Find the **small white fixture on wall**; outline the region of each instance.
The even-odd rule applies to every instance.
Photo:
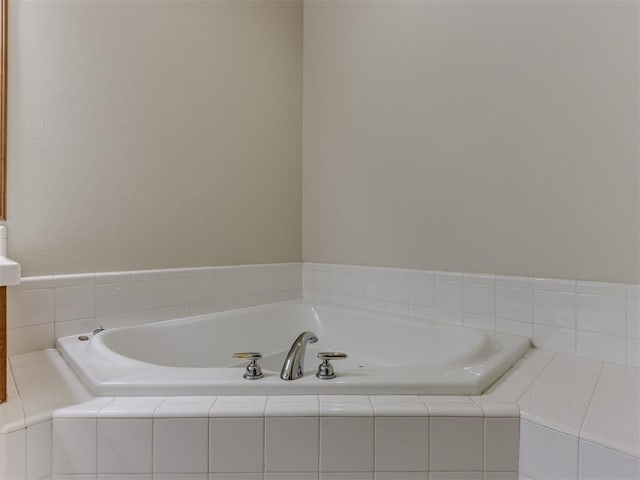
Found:
[[[16,285],[20,284],[21,274],[21,268],[20,264],[8,258],[7,254],[8,234],[6,226],[0,225],[0,286]]]

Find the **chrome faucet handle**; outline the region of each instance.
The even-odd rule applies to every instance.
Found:
[[[257,361],[262,358],[262,354],[258,352],[237,352],[232,355],[233,358],[242,359],[248,359],[251,361],[247,366],[243,377],[248,380],[254,380],[262,378],[264,376],[261,368]]]
[[[345,353],[341,352],[320,352],[317,357],[323,361],[319,366],[316,375],[316,377],[322,380],[332,379],[336,377],[336,375],[333,366],[330,362],[330,360],[338,360],[347,358],[349,356]]]

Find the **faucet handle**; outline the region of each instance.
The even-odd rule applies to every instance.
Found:
[[[232,354],[233,359],[234,358],[241,359],[245,359],[258,360],[262,358],[262,354],[258,352],[237,352]]]
[[[263,378],[263,374],[260,365],[258,365],[257,361],[262,358],[262,354],[258,352],[237,352],[232,354],[232,358],[243,359],[248,359],[251,361],[247,366],[243,377],[248,380],[254,380],[258,379]]]
[[[341,352],[320,352],[317,357],[323,361],[319,366],[316,375],[316,377],[322,380],[331,379],[335,378],[336,376],[333,366],[330,362],[330,360],[338,360],[347,358],[349,356],[345,353]]]

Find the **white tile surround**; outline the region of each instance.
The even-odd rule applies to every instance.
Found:
[[[54,346],[56,338],[90,331],[101,325],[106,328],[147,323],[297,298],[302,296],[301,263],[276,264],[121,272],[23,278],[20,285],[8,288],[8,347],[10,355],[45,349]]]
[[[309,480],[463,480],[640,479],[640,370],[621,364],[638,365],[640,328],[638,286],[541,279],[312,264],[267,265],[31,278],[9,291],[10,339],[13,343],[8,402],[0,407],[0,479],[147,480]],[[529,336],[539,347],[559,353],[533,349],[482,396],[466,397],[371,396],[335,397],[300,396],[246,397],[92,398],[54,349],[19,355],[15,354],[51,347],[56,336],[85,332],[100,323],[109,328],[300,297],[303,275],[305,297],[419,317],[464,324],[475,328]]]
[[[0,480],[48,479],[243,480],[367,479],[372,480],[514,480],[518,479],[551,480],[637,480],[640,475],[640,373],[637,369],[533,349],[482,396],[381,396],[91,397],[54,349],[11,357],[9,402],[0,407]]]
[[[478,274],[308,263],[303,263],[303,282],[304,298],[433,320],[530,338],[536,347],[561,353],[573,354],[616,364],[640,367],[640,285]]]

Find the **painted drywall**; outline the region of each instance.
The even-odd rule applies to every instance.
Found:
[[[33,275],[194,266],[299,261],[301,256],[301,198],[302,2],[287,0],[175,1],[16,0],[10,1],[8,176],[8,218],[10,255],[23,265],[23,275]]]
[[[639,3],[634,0],[587,1],[481,0],[411,1],[311,1],[305,2],[304,23],[303,260],[315,262],[405,267],[625,282],[640,282],[639,122],[638,43]]]

